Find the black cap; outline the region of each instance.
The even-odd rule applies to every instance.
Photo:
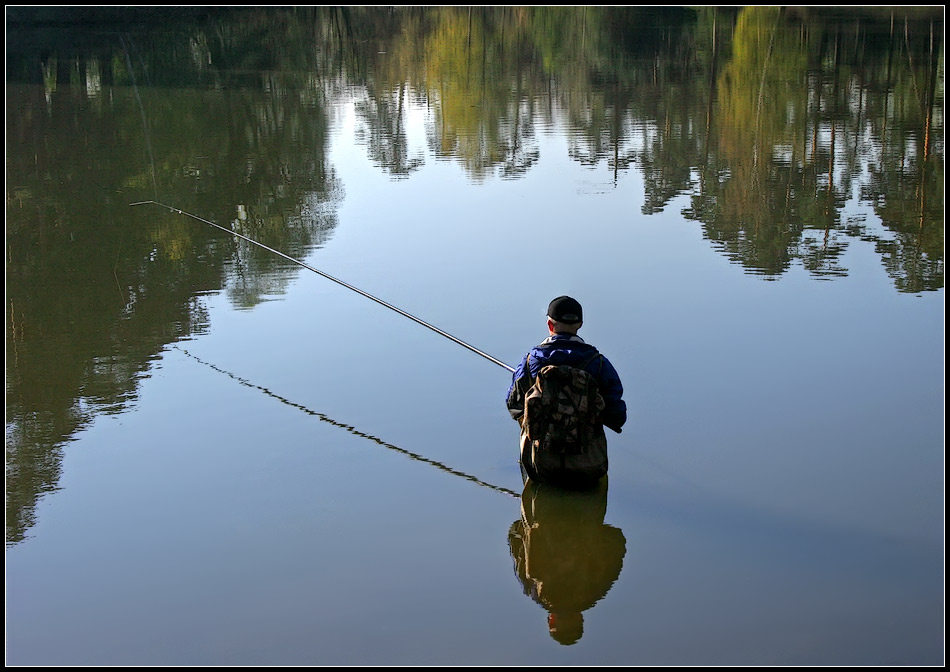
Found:
[[[568,296],[560,296],[551,301],[548,307],[547,315],[553,320],[567,324],[575,324],[583,321],[582,308],[578,301]]]

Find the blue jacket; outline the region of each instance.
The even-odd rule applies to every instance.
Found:
[[[543,366],[566,364],[576,366],[598,350],[579,337],[563,334],[556,334],[549,337],[526,354],[514,371],[506,399],[506,404],[513,418],[520,419],[524,409],[524,394]],[[622,398],[623,388],[618,373],[609,361],[603,355],[594,358],[585,369],[597,379],[605,405],[601,418],[603,425],[618,433],[627,420],[626,405]],[[530,354],[530,371],[525,372],[525,365]]]

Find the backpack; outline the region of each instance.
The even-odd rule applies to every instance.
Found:
[[[596,379],[584,369],[601,354],[596,351],[578,365],[545,365],[534,379],[524,397],[524,412],[521,418],[522,436],[521,457],[527,473],[543,480],[593,483],[607,472],[606,438],[599,416],[605,405]],[[526,370],[530,370],[530,353],[526,365]]]

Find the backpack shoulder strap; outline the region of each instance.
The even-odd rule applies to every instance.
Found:
[[[600,357],[601,359],[601,371],[603,366],[603,356],[600,352],[596,350],[587,357],[576,367],[586,371],[587,366],[597,358]]]
[[[586,370],[590,363],[599,357],[601,360],[601,371],[603,366],[603,355],[595,349],[595,350],[578,363],[569,366],[582,370]],[[534,377],[530,374],[530,362],[532,354],[530,351],[526,356],[523,374],[529,377],[533,381]]]
[[[525,395],[534,383],[535,378],[532,376],[530,368],[532,353],[529,351],[525,357],[524,364],[521,374],[516,384],[520,391],[522,401]]]

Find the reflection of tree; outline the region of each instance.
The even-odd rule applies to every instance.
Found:
[[[160,192],[194,194],[174,204],[220,223],[291,256],[300,257],[324,243],[335,222],[334,210],[343,190],[326,160],[330,88],[314,68],[317,63],[330,67],[331,58],[310,48],[322,25],[333,25],[340,16],[331,9],[314,8],[291,20],[284,14],[244,10],[207,24],[188,35],[203,82],[212,85],[206,90],[143,91],[148,143],[167,148],[165,162],[174,169],[161,171]],[[225,277],[231,299],[248,308],[265,295],[279,294],[298,269],[257,248],[248,249],[234,239],[221,243],[233,251]],[[157,80],[169,76],[162,67]],[[181,142],[182,136],[194,138],[192,143]]]
[[[60,446],[97,412],[117,410],[135,398],[137,381],[163,343],[199,328],[204,317],[193,302],[194,291],[214,286],[214,268],[205,264],[169,263],[168,257],[154,254],[158,240],[147,228],[131,226],[127,201],[119,195],[128,176],[141,169],[141,154],[116,154],[114,147],[124,146],[127,128],[115,118],[141,119],[130,91],[116,91],[99,105],[88,99],[86,90],[59,80],[48,99],[42,86],[8,86],[9,124],[8,129],[7,288],[7,541],[21,539],[32,518],[32,507],[40,493],[56,488]],[[185,236],[179,240],[180,247],[191,247],[202,238]]]
[[[255,89],[236,89],[214,103],[221,110],[213,117],[228,119],[227,129],[209,137],[215,140],[204,148],[202,162],[215,178],[211,180],[212,191],[202,190],[195,202],[199,212],[218,212],[218,223],[228,223],[237,232],[296,258],[304,257],[313,248],[322,246],[336,223],[335,209],[342,196],[342,187],[326,159],[328,134],[324,95],[316,81],[285,82],[282,77],[272,76],[264,88],[276,94],[263,96]],[[298,269],[260,248],[232,240],[232,264],[226,276],[229,296],[245,307],[253,307],[262,295],[280,294],[289,279],[296,276]],[[185,184],[195,179],[186,177]]]
[[[907,138],[923,137],[924,116],[898,115],[911,126],[889,131],[896,136],[892,151],[882,151],[881,141],[887,133],[867,133],[881,113],[874,109],[883,102],[886,110],[890,84],[882,81],[882,72],[890,80],[895,59],[871,39],[876,22],[866,27],[860,18],[853,25],[818,14],[789,15],[774,7],[743,8],[735,25],[732,54],[716,83],[713,123],[709,127],[716,140],[716,152],[707,152],[688,216],[702,220],[707,236],[728,256],[753,272],[774,275],[784,272],[796,259],[814,275],[833,277],[848,273],[840,263],[850,240],[881,239],[877,247],[901,290],[918,291],[929,284],[918,276],[930,275],[930,287],[942,286],[942,180],[929,183],[923,172],[907,171],[908,162],[927,152],[922,144],[913,157],[903,156]],[[882,163],[894,162],[880,174],[912,186],[916,203],[933,202],[927,194],[934,194],[939,206],[908,208],[906,201],[894,210],[902,217],[915,210],[918,236],[905,250],[900,230],[882,214],[885,224],[898,235],[883,240],[852,216],[842,223],[842,212],[855,191],[854,183],[861,179],[867,157],[878,155]],[[901,192],[900,187],[883,189],[889,196],[871,197],[872,201],[892,200]],[[922,66],[922,73],[910,76],[910,81],[927,81],[927,68]],[[927,53],[925,48],[905,46],[912,51]],[[935,57],[930,59],[930,73],[936,69]],[[872,184],[877,164],[871,163]],[[875,66],[886,59],[888,67]]]
[[[694,16],[693,11],[674,8],[657,11],[633,7],[620,10],[604,9],[585,11],[584,18],[590,31],[575,32],[577,55],[572,61],[575,65],[563,71],[570,84],[562,88],[563,101],[573,131],[568,154],[584,165],[593,167],[604,161],[616,182],[619,173],[638,163],[642,167],[646,184],[645,214],[655,212],[671,197],[689,186],[691,161],[697,136],[688,123],[689,107],[670,103],[683,100],[693,78],[683,76],[680,46],[685,27]]]
[[[439,158],[459,161],[473,179],[522,177],[540,159],[536,130],[567,119],[570,157],[595,170],[605,165],[613,178],[637,165],[646,185],[644,214],[659,212],[676,196],[689,194],[687,216],[698,220],[715,248],[751,272],[773,277],[799,262],[810,274],[830,278],[847,274],[845,251],[857,241],[872,243],[899,292],[933,291],[943,288],[943,15],[930,8],[891,9],[559,7],[13,8],[8,12],[7,243],[7,463],[8,539],[23,538],[37,494],[57,487],[60,446],[97,411],[120,409],[135,397],[138,377],[167,342],[203,328],[206,319],[196,295],[225,288],[235,305],[250,306],[281,291],[299,269],[271,254],[166,211],[128,210],[128,202],[152,197],[227,226],[299,259],[325,242],[332,232],[342,187],[325,157],[336,101],[343,93],[364,92],[359,104],[368,152],[375,163],[394,176],[410,177],[423,160],[407,147],[407,106],[425,106],[429,147]],[[66,20],[35,31],[18,31],[16,19],[52,12]],[[67,19],[84,20],[98,11],[120,20],[107,31],[78,29]],[[855,194],[877,214],[881,227],[846,211]]]
[[[926,19],[904,18],[891,41],[901,52],[896,55],[880,39],[880,28],[891,25],[890,10],[854,12],[748,7],[737,11],[715,8],[685,10],[656,15],[641,8],[539,8],[525,21],[536,49],[558,86],[551,91],[570,120],[569,156],[592,169],[605,164],[614,177],[635,164],[642,170],[645,184],[644,215],[661,211],[674,196],[690,192],[692,203],[685,215],[700,220],[715,247],[751,272],[771,277],[783,273],[796,261],[815,276],[832,277],[847,274],[841,260],[854,239],[873,239],[900,290],[943,287],[942,153],[932,151],[943,93],[935,88],[937,70],[942,21],[929,26]],[[871,234],[854,216],[841,216],[864,173],[867,157],[882,153],[882,146],[893,149],[871,168],[871,178],[881,189],[861,189],[875,204],[892,235]],[[919,162],[927,156],[926,169],[907,170],[908,162]],[[909,138],[916,146],[911,156],[906,155]]]
[[[326,161],[327,126],[321,82],[291,67],[285,77],[278,72],[261,78],[250,88],[237,52],[213,57],[239,69],[238,82],[227,72],[206,72],[207,58],[182,72],[181,50],[147,51],[149,39],[113,40],[111,58],[100,39],[93,55],[53,46],[43,59],[35,51],[13,61],[10,72],[23,72],[31,86],[8,86],[8,143],[7,277],[7,542],[21,541],[32,524],[37,497],[57,487],[62,446],[97,413],[121,411],[136,398],[138,382],[165,344],[202,330],[207,320],[199,295],[225,287],[240,305],[254,305],[265,294],[278,293],[295,272],[271,255],[250,252],[222,234],[177,215],[127,205],[143,198],[158,198],[221,223],[231,223],[244,234],[296,257],[323,243],[333,226],[340,187]],[[232,27],[223,21],[192,34],[191,46],[220,44]],[[174,77],[213,82],[211,90],[180,89],[169,85]],[[253,38],[232,41],[238,53]],[[147,82],[164,81],[164,88],[143,86]],[[263,25],[238,21],[243,30]],[[128,66],[142,69],[133,78]]]
[[[795,165],[793,157],[780,157],[781,161],[773,161],[773,147],[796,147],[786,124],[786,109],[776,92],[783,88],[787,72],[794,71],[796,50],[789,52],[782,48],[787,33],[777,30],[781,10],[775,6],[742,10],[733,37],[733,58],[723,69],[717,84],[715,111],[720,167],[718,180],[704,182],[704,189],[714,188],[716,194],[703,193],[700,202],[714,200],[716,209],[693,210],[703,222],[707,236],[728,256],[755,271],[767,274],[777,274],[787,270],[802,224],[789,184],[794,177]]]
[[[530,96],[523,92],[520,70],[523,54],[517,47],[517,36],[493,30],[488,10],[441,8],[433,28],[424,38],[426,96],[433,103],[434,115],[428,132],[430,147],[438,157],[454,157],[461,161],[472,178],[480,181],[497,169],[505,177],[521,175],[537,160],[539,154],[534,146],[533,133],[534,115]]]
[[[357,139],[368,147],[374,165],[381,170],[391,173],[395,177],[404,178],[419,169],[424,163],[424,158],[420,150],[410,157],[407,144],[406,121],[406,84],[401,84],[390,96],[368,97],[357,104],[357,112],[364,121],[365,127],[358,132]]]
[[[870,168],[870,180],[862,189],[862,197],[872,204],[892,236],[871,235],[889,273],[901,291],[916,292],[938,289],[944,287],[944,180],[942,120],[943,84],[937,90],[937,72],[942,70],[942,22],[930,22],[926,31],[910,31],[905,20],[904,24],[892,23],[887,42],[887,66],[874,72],[884,91],[884,96],[868,97],[865,113],[877,141],[878,153]],[[934,151],[935,122],[940,123],[939,152]]]

